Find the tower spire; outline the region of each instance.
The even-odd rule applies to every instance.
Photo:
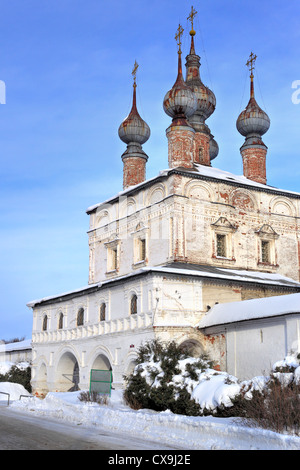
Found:
[[[245,137],[245,141],[240,150],[243,161],[243,173],[246,178],[264,184],[267,182],[266,175],[266,161],[267,147],[262,140],[262,136],[267,132],[270,126],[270,120],[268,116],[258,105],[254,96],[254,76],[253,71],[257,57],[252,51],[246,64],[250,72],[250,98],[245,110],[240,113],[236,124],[238,132]]]
[[[191,28],[190,32],[191,40],[190,52],[186,59],[186,83],[195,93],[197,100],[197,106],[195,112],[189,118],[189,122],[196,132],[195,135],[193,151],[193,159],[194,163],[199,163],[207,166],[211,166],[211,162],[218,154],[218,146],[211,133],[210,130],[205,121],[214,112],[216,105],[216,99],[214,93],[206,86],[203,83],[200,76],[200,58],[195,51],[195,44],[194,39],[196,32],[194,29],[194,20],[197,14],[197,12],[192,5],[191,11],[187,19],[191,24]]]
[[[182,73],[181,52],[181,40],[183,29],[180,23],[175,36],[178,48],[178,72],[176,80],[172,88],[165,95],[163,103],[163,108],[167,115],[172,117],[172,122],[166,131],[168,142],[168,156],[170,168],[181,167],[191,168],[193,165],[192,153],[193,141],[195,131],[190,125],[187,120],[196,110],[197,100],[191,88],[185,82]]]
[[[191,10],[191,11],[188,17],[187,18],[191,23],[191,28],[190,33],[189,33],[191,37],[191,41],[190,54],[195,54],[194,37],[196,35],[196,31],[194,29],[194,19],[197,14],[197,12],[192,5]]]
[[[255,63],[257,58],[257,56],[253,54],[253,52],[252,51],[246,64],[246,65],[249,69],[250,73],[250,98],[254,98],[254,76],[253,71],[255,67]]]
[[[146,164],[148,157],[141,147],[150,137],[150,130],[148,125],[140,116],[137,109],[136,98],[136,87],[137,89],[136,78],[137,70],[139,66],[135,60],[134,67],[132,71],[133,81],[133,98],[131,111],[121,124],[118,131],[120,139],[127,144],[127,150],[122,154],[123,168],[123,189],[138,184],[144,181],[146,177]]]

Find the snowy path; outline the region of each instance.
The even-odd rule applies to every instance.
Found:
[[[232,418],[198,417],[177,415],[167,411],[161,413],[145,409],[135,411],[129,408],[123,401],[123,391],[114,389],[107,405],[100,406],[94,403],[85,403],[78,400],[79,392],[49,392],[44,400],[34,397],[24,397],[20,400],[20,394],[30,395],[21,385],[9,383],[1,383],[1,390],[10,393],[11,405],[6,407],[7,399],[0,396],[0,416],[11,416],[12,420],[22,416],[23,422],[21,426],[29,428],[28,423],[38,423],[43,428],[41,435],[47,430],[53,433],[66,433],[73,439],[75,448],[79,441],[75,442],[77,438],[85,439],[84,445],[113,450],[153,450],[157,449],[190,450],[300,450],[300,437],[275,433],[271,431],[257,428],[250,428],[242,425]],[[0,422],[0,434],[3,434],[1,427]]]
[[[145,440],[117,434],[89,427],[81,426],[81,423],[71,423],[38,416],[0,405],[0,450],[125,450],[129,449],[140,450],[172,449],[172,447],[162,446],[156,443]]]
[[[49,393],[45,399],[30,398],[13,402],[11,406],[11,411],[17,414],[20,412],[38,416],[47,421],[54,419],[57,425],[61,423],[70,423],[84,429],[92,434],[107,433],[124,439],[123,444],[127,445],[127,449],[148,449],[152,448],[167,449],[204,450],[300,450],[300,437],[280,434],[268,430],[249,428],[238,424],[233,419],[227,418],[201,417],[190,417],[174,414],[168,411],[159,413],[148,410],[133,411],[122,403],[120,392],[114,391],[109,406],[100,406],[93,404],[84,404],[78,400],[77,392],[69,393]]]

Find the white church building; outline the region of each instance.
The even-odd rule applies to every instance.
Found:
[[[111,370],[114,388],[123,387],[125,377],[134,367],[139,346],[147,340],[158,338],[164,341],[174,340],[195,355],[207,352],[219,368],[242,378],[261,373],[291,350],[300,350],[300,278],[300,194],[268,186],[266,178],[266,160],[267,148],[262,139],[270,124],[269,118],[255,101],[253,73],[255,58],[252,53],[248,62],[250,69],[250,100],[237,120],[237,129],[245,140],[240,150],[243,163],[243,176],[238,176],[213,167],[211,163],[218,155],[218,146],[206,122],[215,109],[216,99],[212,91],[202,83],[200,75],[200,59],[195,51],[193,23],[192,22],[190,51],[186,58],[186,77],[182,73],[181,28],[178,29],[178,74],[174,85],[164,98],[163,109],[172,119],[166,133],[168,141],[168,168],[160,171],[156,177],[146,180],[146,164],[148,157],[141,147],[150,137],[150,129],[140,116],[136,104],[136,66],[134,72],[132,110],[119,127],[119,136],[127,146],[123,154],[123,191],[104,202],[89,207],[89,283],[83,288],[30,302],[33,313],[32,348],[32,384],[34,392],[42,395],[48,392],[89,388],[91,369]],[[288,312],[277,304],[273,314],[267,306],[280,297],[293,300],[293,309]],[[258,316],[246,314],[253,298],[265,302],[254,306]]]

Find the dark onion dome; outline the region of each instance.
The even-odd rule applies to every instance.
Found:
[[[145,143],[149,139],[150,135],[150,129],[146,122],[141,118],[138,112],[136,104],[136,83],[134,83],[133,88],[133,101],[132,108],[129,114],[123,121],[119,127],[118,133],[120,138],[124,143],[129,144],[133,143],[141,145]]]
[[[190,87],[187,86],[184,80],[182,73],[181,53],[180,44],[179,42],[178,59],[178,73],[177,78],[172,88],[166,94],[163,101],[163,108],[166,114],[172,117],[174,124],[181,125],[188,125],[186,119],[194,113],[196,109],[197,103],[196,97]]]
[[[195,31],[193,29],[190,31],[191,39],[191,43],[190,54],[186,58],[186,84],[192,89],[196,96],[197,100],[197,106],[196,110],[194,114],[189,120],[192,125],[199,123],[203,123],[206,119],[210,117],[215,110],[216,106],[216,99],[214,93],[206,86],[203,83],[200,76],[200,57],[195,53],[194,40]]]
[[[268,116],[258,105],[255,99],[254,94],[253,74],[251,74],[251,78],[250,99],[244,111],[241,112],[237,120],[236,125],[238,132],[245,137],[250,136],[250,134],[256,135],[261,137],[263,135],[267,132],[270,126],[270,120]]]
[[[209,147],[209,151],[210,161],[214,160],[217,156],[219,152],[219,147],[216,141],[215,140],[213,135],[210,135]]]

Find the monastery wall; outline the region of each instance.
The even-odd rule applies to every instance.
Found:
[[[89,282],[93,283],[129,273],[144,266],[153,266],[172,261],[177,261],[216,266],[232,269],[242,269],[278,273],[299,281],[299,223],[300,211],[299,198],[293,197],[287,193],[281,195],[254,187],[245,187],[230,185],[223,181],[208,181],[175,174],[159,182],[155,181],[150,185],[127,196],[123,195],[112,203],[101,205],[91,216],[89,235],[90,257]]]

